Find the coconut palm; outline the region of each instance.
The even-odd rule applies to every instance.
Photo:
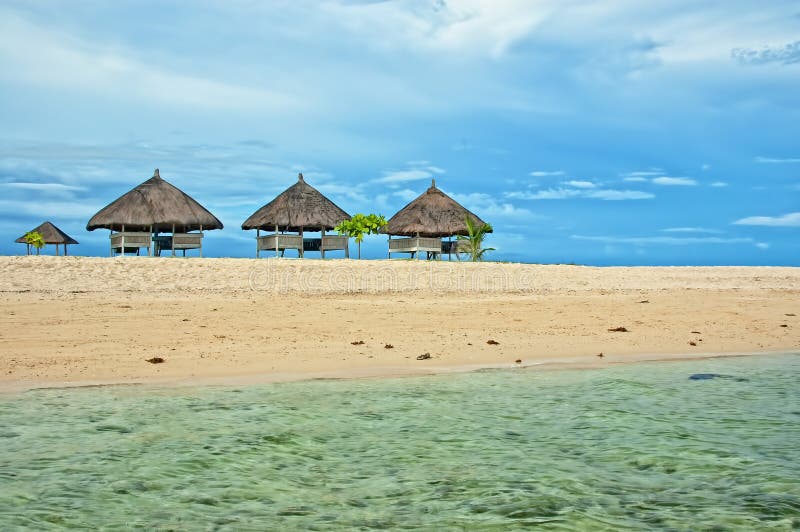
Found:
[[[460,253],[465,253],[472,262],[483,261],[484,254],[488,251],[494,251],[496,248],[483,248],[483,242],[486,235],[494,230],[488,222],[481,225],[476,225],[468,215],[465,219],[467,231],[467,235],[458,235],[459,247],[458,245],[459,254],[456,255],[460,257]]]

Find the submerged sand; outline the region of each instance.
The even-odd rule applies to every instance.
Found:
[[[630,361],[800,350],[800,267],[595,267],[445,262],[259,259],[41,257],[0,257],[0,390],[98,383],[199,383],[260,382],[312,378],[415,374],[476,368],[545,365],[600,366]],[[164,363],[152,364],[146,359],[163,358]],[[427,353],[431,359],[416,360]]]

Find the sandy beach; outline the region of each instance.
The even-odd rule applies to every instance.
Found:
[[[117,383],[204,384],[435,373],[489,367],[588,367],[636,361],[800,350],[800,269],[775,267],[664,267],[606,268],[485,263],[338,260],[89,258],[87,257],[0,257],[0,390],[11,391],[39,387]],[[147,359],[164,358],[164,363],[147,363]]]

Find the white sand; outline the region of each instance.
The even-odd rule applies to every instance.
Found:
[[[119,382],[202,383],[223,382],[257,382],[303,378],[409,374],[480,367],[549,364],[595,366],[637,360],[775,351],[800,351],[800,318],[800,286],[800,269],[757,267],[671,267],[603,268],[484,263],[328,260],[121,258],[43,257],[0,257],[0,389]],[[145,362],[152,356],[166,359],[161,365]],[[607,331],[622,326],[629,332]],[[415,359],[428,352],[431,360]]]

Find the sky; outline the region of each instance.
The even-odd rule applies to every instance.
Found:
[[[108,255],[108,231],[84,229],[92,214],[160,170],[161,176],[199,201],[225,223],[224,230],[206,232],[205,256],[254,257],[254,232],[240,230],[242,221],[297,180],[297,172],[347,212],[394,214],[436,180],[436,185],[494,227],[485,244],[496,249],[486,257],[493,260],[600,265],[800,265],[800,4],[777,0],[593,0],[204,1],[0,0],[0,254],[23,254],[26,246],[12,241],[48,219],[81,243],[70,251],[80,255]],[[370,236],[363,244],[365,258],[386,257],[386,237]]]

